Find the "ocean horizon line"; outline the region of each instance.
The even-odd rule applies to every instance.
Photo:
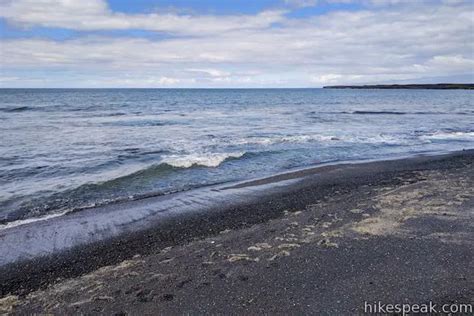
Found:
[[[352,84],[347,84],[327,85],[315,87],[0,87],[1,90],[28,89],[33,90],[64,90],[68,89],[83,90],[109,90],[113,89],[118,90],[286,90],[302,90],[323,89],[335,87],[358,87],[362,88],[366,87],[370,90],[370,87],[383,86],[425,86],[448,85],[473,85],[474,82],[440,82],[436,83],[394,83]]]

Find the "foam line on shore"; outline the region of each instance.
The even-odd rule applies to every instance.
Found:
[[[68,214],[64,216],[56,215],[43,220],[25,223],[7,228],[0,231],[0,267],[17,262],[53,254],[65,251],[74,247],[101,241],[121,235],[147,229],[178,217],[199,213],[220,205],[236,205],[257,198],[259,193],[270,188],[289,184],[294,181],[285,181],[277,183],[222,191],[217,187],[209,187],[173,194],[102,206]]]

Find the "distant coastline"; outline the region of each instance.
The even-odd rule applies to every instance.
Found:
[[[343,85],[325,86],[322,88],[329,89],[440,89],[444,90],[449,89],[453,89],[474,90],[474,84],[463,84],[443,83],[438,84],[400,84],[378,85]]]

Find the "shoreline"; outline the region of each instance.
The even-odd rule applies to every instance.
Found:
[[[318,164],[295,168],[260,177],[241,180],[206,185],[199,187],[194,187],[189,189],[173,191],[161,193],[153,193],[138,195],[131,199],[120,198],[109,203],[98,204],[94,206],[88,206],[77,208],[68,209],[58,212],[48,213],[44,215],[36,217],[32,217],[0,223],[0,232],[20,226],[33,224],[37,222],[41,222],[83,211],[100,209],[110,206],[117,206],[130,204],[139,201],[168,196],[175,197],[179,195],[202,190],[208,188],[212,190],[225,190],[231,188],[239,188],[276,183],[285,179],[298,179],[315,172],[322,171],[339,166],[354,165],[369,163],[384,162],[425,157],[434,157],[454,154],[462,152],[474,150],[474,149],[463,149],[462,150],[431,152],[423,152],[398,156],[391,158],[385,157],[374,159],[356,159],[350,160],[330,161]]]
[[[235,186],[222,187],[217,192],[207,188],[202,196],[192,194],[187,196],[188,200],[181,198],[181,208],[189,207],[186,214],[176,211],[166,219],[161,216],[155,217],[144,226],[144,219],[131,217],[133,223],[114,236],[85,243],[71,248],[67,251],[55,253],[51,256],[3,266],[0,270],[0,279],[2,283],[1,296],[9,294],[24,295],[56,283],[58,278],[64,279],[73,278],[94,271],[103,266],[113,265],[136,256],[151,256],[170,246],[174,247],[191,243],[218,235],[221,231],[231,230],[236,233],[258,225],[265,225],[280,218],[289,212],[299,212],[314,204],[326,203],[336,196],[343,194],[354,195],[362,186],[367,186],[368,194],[374,194],[373,188],[379,186],[397,186],[402,182],[394,176],[429,170],[434,171],[447,171],[458,168],[468,168],[468,174],[472,174],[473,149],[449,154],[353,164],[332,165],[302,170],[267,178],[244,182]],[[144,215],[157,214],[152,208],[163,203],[175,203],[176,196],[152,198],[135,202],[142,210],[145,205]],[[89,210],[90,214],[81,212],[64,217],[78,225],[77,219],[83,220],[94,212]],[[213,200],[214,206],[202,202],[212,194],[219,194],[223,196]],[[20,251],[11,244],[2,243],[3,247]],[[116,212],[116,206],[104,210]],[[0,237],[4,242],[5,232],[1,231]],[[196,208],[194,204],[203,204],[201,209]],[[99,231],[99,237],[104,236],[104,231]],[[17,245],[21,244],[21,239],[16,239]],[[144,230],[134,230],[139,226]]]

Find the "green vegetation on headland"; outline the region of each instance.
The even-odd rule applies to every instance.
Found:
[[[379,85],[345,85],[325,86],[322,88],[331,89],[467,89],[469,90],[474,89],[474,84],[463,84],[443,83],[438,84],[401,84]]]

